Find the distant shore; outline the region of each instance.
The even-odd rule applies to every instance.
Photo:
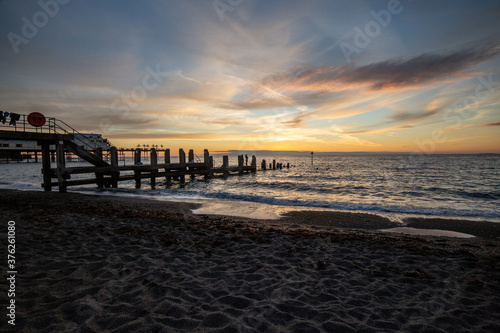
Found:
[[[4,228],[0,231],[3,249],[7,246],[7,221],[16,221],[16,259],[18,272],[16,288],[16,332],[58,331],[75,332],[80,329],[98,331],[217,331],[262,332],[307,330],[316,332],[373,330],[378,331],[452,330],[457,331],[500,331],[500,224],[462,220],[412,219],[407,222],[408,227],[449,230],[475,235],[466,239],[385,233],[378,230],[396,227],[394,223],[382,217],[370,214],[315,212],[292,212],[279,220],[255,220],[212,215],[194,215],[195,204],[120,197],[0,190],[0,205]]]

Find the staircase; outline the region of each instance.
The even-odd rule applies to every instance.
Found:
[[[95,166],[101,167],[106,166],[110,166],[110,164],[105,161],[101,158],[87,150],[78,145],[73,141],[68,141],[64,143],[65,145],[65,150],[69,151]]]
[[[34,127],[28,123],[28,115],[22,114],[15,114],[20,117],[12,124],[8,121],[4,124],[0,121],[1,130],[6,130],[8,134],[13,132],[22,133],[52,134],[63,135],[68,135],[74,138],[71,140],[64,140],[64,150],[68,151],[76,155],[95,166],[109,166],[111,165],[102,159],[102,150],[100,145],[92,141],[80,133],[75,129],[63,121],[55,118],[47,117],[44,125],[39,127]],[[108,146],[113,146],[109,141],[108,142]]]
[[[102,155],[101,147],[84,136],[72,127],[63,121],[56,119],[54,128],[56,133],[61,134],[70,134],[74,136],[74,140],[65,142],[65,149],[75,154],[84,160],[96,166],[110,166],[110,164],[103,160],[102,156],[97,156],[95,152],[101,151],[101,155]],[[91,147],[90,151],[84,147]],[[111,145],[108,140],[108,144]]]

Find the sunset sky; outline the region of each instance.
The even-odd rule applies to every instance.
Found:
[[[57,0],[26,1],[0,0],[0,110],[25,114],[35,111],[63,120],[82,132],[101,133],[118,147],[134,147],[138,144],[161,144],[166,147],[216,151],[233,150],[366,151],[469,153],[500,152],[500,1],[426,1],[410,0],[360,1],[310,0],[306,1],[214,0],[131,1]]]

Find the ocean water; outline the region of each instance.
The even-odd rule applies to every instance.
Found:
[[[266,159],[268,165],[275,158],[277,162],[290,163],[290,169],[261,171],[240,177],[236,176],[225,179],[216,178],[208,181],[198,180],[190,182],[182,189],[176,186],[166,190],[159,178],[156,190],[151,190],[149,181],[144,178],[141,190],[136,190],[132,181],[119,183],[119,189],[98,191],[92,186],[70,187],[69,191],[106,195],[140,196],[161,200],[185,200],[205,203],[200,212],[209,213],[224,213],[254,217],[268,217],[277,216],[282,212],[304,208],[370,212],[390,217],[396,221],[402,216],[457,217],[500,222],[500,155],[380,154],[351,153],[315,154],[313,165],[310,155],[304,154],[275,156],[262,154],[257,157],[259,168],[261,159]],[[0,164],[0,187],[5,188],[41,190],[41,164],[29,163]],[[222,165],[222,156],[215,156],[215,165]],[[236,156],[231,156],[229,164],[236,164]],[[68,163],[67,166],[77,166],[83,163]],[[131,163],[129,158],[126,163]]]

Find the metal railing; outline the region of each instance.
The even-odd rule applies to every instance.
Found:
[[[69,134],[74,136],[73,142],[85,148],[85,149],[94,151],[102,146],[97,143],[92,142],[91,139],[82,134],[62,120],[51,117],[45,117],[45,124],[38,126],[32,126],[28,120],[28,115],[22,114],[10,113],[6,117],[4,111],[4,116],[0,118],[0,129],[21,132],[31,132],[53,134]],[[106,142],[109,147],[113,146],[107,139]],[[30,116],[36,119],[36,116]]]

